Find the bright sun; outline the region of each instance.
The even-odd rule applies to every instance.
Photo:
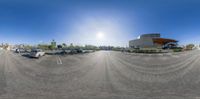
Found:
[[[96,35],[96,37],[99,41],[100,40],[104,39],[104,33],[100,32],[99,31]]]

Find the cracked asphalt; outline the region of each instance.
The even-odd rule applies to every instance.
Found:
[[[8,51],[0,51],[0,99],[137,99],[135,98],[144,99],[200,99],[200,50],[191,51],[165,55],[159,54],[155,55],[143,54],[126,53],[111,51],[99,51],[92,53],[85,54],[67,55],[64,56],[60,55],[47,55],[39,59],[34,59],[30,58],[25,54],[19,54]]]

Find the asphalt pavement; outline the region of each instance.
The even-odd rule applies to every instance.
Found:
[[[144,99],[200,99],[200,53],[199,49],[194,51],[191,51],[172,54],[142,54],[126,53],[111,51],[98,51],[93,53],[69,55],[47,55],[39,59],[34,59],[23,53],[19,54],[8,51],[0,51],[0,99],[137,99],[135,98]]]

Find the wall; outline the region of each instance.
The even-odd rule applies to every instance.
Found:
[[[134,48],[141,48],[150,47],[154,47],[154,46],[152,38],[148,37],[144,37],[144,38],[133,40],[129,41],[129,47]]]

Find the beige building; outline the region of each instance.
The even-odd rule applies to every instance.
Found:
[[[171,47],[176,46],[178,41],[171,39],[161,38],[159,33],[154,33],[150,34],[144,34],[138,37],[140,38],[134,40],[130,40],[129,43],[129,47],[132,48],[160,48]]]

